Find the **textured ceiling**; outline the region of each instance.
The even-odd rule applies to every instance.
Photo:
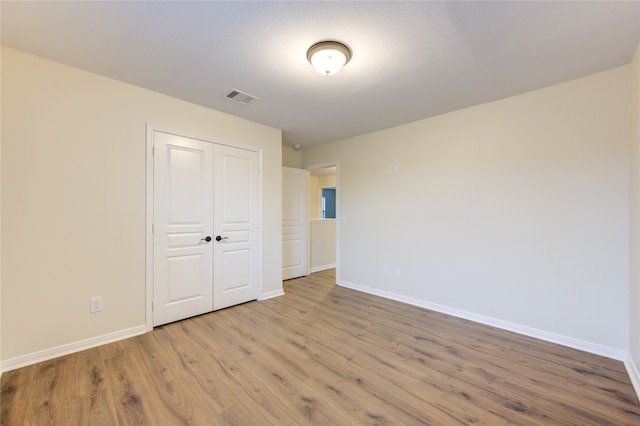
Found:
[[[386,128],[466,107],[530,91],[629,63],[640,38],[640,1],[578,2],[339,2],[113,2],[1,1],[1,44],[284,130],[284,144],[307,147]],[[316,74],[306,59],[306,51],[316,41],[334,38],[351,46],[353,59],[338,75],[327,77]],[[258,97],[259,101],[243,106],[224,98],[232,87]]]

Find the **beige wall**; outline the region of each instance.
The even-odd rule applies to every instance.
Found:
[[[281,131],[3,47],[2,54],[2,260],[2,361],[143,325],[145,315],[145,124],[149,123],[162,128],[173,129],[209,138],[259,147],[263,150],[263,236],[262,293],[276,292],[281,289],[281,174],[282,156]],[[104,312],[89,314],[89,297],[104,297]]]
[[[329,188],[336,187],[336,175],[324,175],[318,177],[318,184],[320,189],[325,188]]]
[[[336,259],[336,219],[312,219],[310,224],[311,252],[311,263],[310,268],[312,273],[323,270],[335,267]]]
[[[313,219],[314,218],[322,218],[321,208],[321,204],[319,202],[320,197],[319,196],[319,178],[316,176],[310,176],[309,181],[309,217]]]
[[[584,342],[604,352],[623,353],[628,349],[629,318],[628,297],[628,212],[631,66],[622,67],[536,91],[303,151],[303,166],[340,161],[339,215],[348,221],[339,225],[339,282],[472,314],[578,342]],[[383,276],[383,267],[400,268],[401,277]],[[400,174],[385,175],[388,165],[400,165]]]
[[[633,57],[632,68],[632,109],[631,148],[630,165],[631,169],[630,190],[630,291],[629,295],[630,323],[630,356],[635,367],[635,382],[636,390],[640,395],[640,378],[637,374],[640,370],[640,44]]]
[[[294,150],[291,146],[286,145],[282,145],[282,164],[284,167],[301,168],[301,151]]]

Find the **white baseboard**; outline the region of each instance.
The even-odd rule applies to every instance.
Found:
[[[16,357],[5,360],[0,363],[0,372],[4,372],[45,361],[55,358],[95,347],[116,341],[144,334],[147,330],[145,325],[141,325],[135,327],[71,343]]]
[[[282,288],[280,289],[274,290],[269,292],[263,293],[258,300],[261,301],[266,300],[272,298],[283,296],[285,294]]]
[[[433,303],[418,299],[341,280],[336,283],[344,287],[389,299],[394,300],[476,322],[557,344],[614,359],[621,361],[626,361],[629,352],[581,340],[509,322],[482,315],[476,314],[450,307]]]
[[[310,271],[312,273],[334,268],[336,267],[336,263],[331,263],[333,264],[329,264],[320,266],[312,267]]]
[[[640,373],[638,369],[638,365],[635,364],[630,354],[628,354],[624,361],[624,364],[633,386],[639,399],[640,397]]]
[[[149,328],[145,325],[141,325],[135,327],[79,341],[12,358],[6,360],[0,361],[0,375],[4,372],[16,369],[80,351],[143,334],[153,329],[153,327]],[[270,292],[264,293],[259,300],[265,300],[284,295],[284,291],[281,288]]]

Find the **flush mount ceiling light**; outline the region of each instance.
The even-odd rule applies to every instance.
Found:
[[[321,41],[311,46],[307,53],[307,58],[315,70],[320,74],[328,76],[335,74],[340,71],[343,66],[351,60],[351,49],[346,45],[336,41]]]

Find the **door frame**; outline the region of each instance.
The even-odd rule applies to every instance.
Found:
[[[332,167],[336,168],[336,217],[336,282],[340,282],[340,230],[342,222],[342,219],[340,215],[340,171],[339,160],[335,161],[312,165],[305,167],[306,170],[310,171],[317,169]],[[310,243],[311,237],[308,240],[308,251],[310,254]]]
[[[154,246],[153,229],[154,207],[154,169],[153,134],[157,131],[183,137],[195,139],[214,144],[222,145],[257,152],[258,156],[258,232],[257,239],[258,261],[258,301],[262,296],[262,235],[263,201],[262,197],[263,191],[263,148],[228,141],[220,139],[214,139],[191,133],[162,127],[146,123],[146,144],[145,209],[145,328],[146,332],[153,330],[153,309],[154,279]]]

